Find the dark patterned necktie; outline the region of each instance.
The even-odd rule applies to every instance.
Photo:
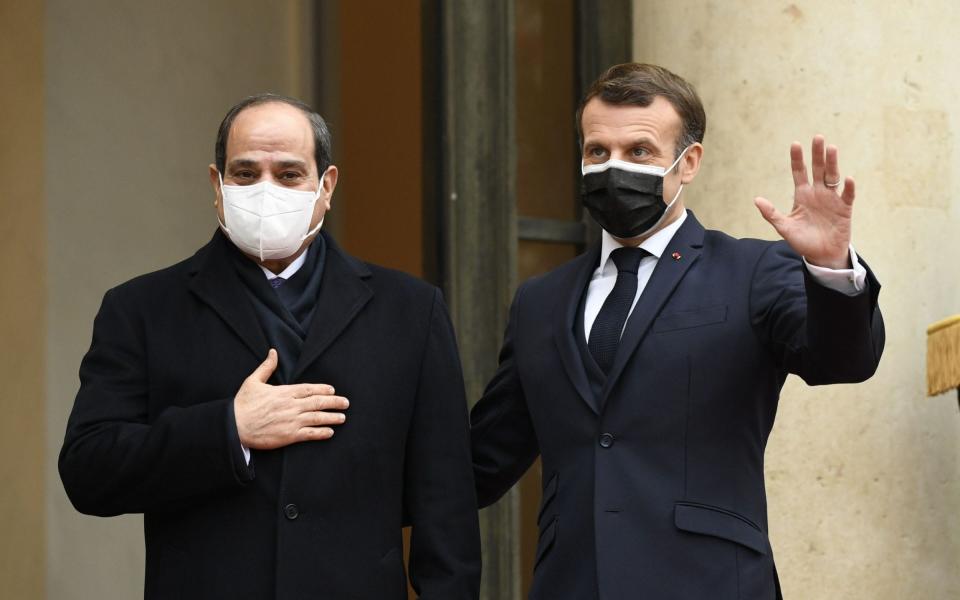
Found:
[[[269,279],[269,282],[272,288],[275,289],[279,288],[286,280],[280,277],[279,277]]]
[[[640,248],[617,248],[610,255],[618,270],[616,283],[604,302],[591,329],[588,345],[590,352],[604,373],[608,373],[613,363],[623,328],[634,300],[638,285],[637,273],[640,261],[650,253]]]

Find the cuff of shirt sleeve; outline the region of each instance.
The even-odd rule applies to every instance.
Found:
[[[804,257],[803,260],[805,267],[816,282],[825,287],[849,296],[856,296],[864,291],[867,273],[865,268],[860,263],[854,248],[851,243],[849,249],[852,268],[835,270],[810,264]]]
[[[228,402],[227,420],[228,442],[230,449],[231,461],[237,476],[240,480],[245,482],[252,480],[254,476],[254,472],[253,468],[250,464],[250,450],[241,444],[237,427],[233,401]]]

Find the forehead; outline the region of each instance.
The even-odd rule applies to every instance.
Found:
[[[305,114],[295,107],[282,103],[272,102],[246,108],[238,114],[231,126],[226,149],[226,162],[237,159],[270,160],[297,158],[312,163],[314,141],[310,123]]]
[[[681,123],[679,115],[670,102],[661,96],[656,96],[649,106],[623,105],[609,104],[596,97],[590,100],[583,109],[581,120],[584,140],[585,144],[591,143],[614,144],[633,139],[645,138],[663,147],[673,147],[680,131]]]

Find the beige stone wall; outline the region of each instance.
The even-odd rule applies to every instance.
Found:
[[[878,375],[864,385],[809,388],[795,378],[787,383],[766,458],[772,540],[787,598],[939,599],[960,597],[960,419],[956,395],[925,398],[925,326],[960,310],[960,159],[955,147],[960,124],[960,74],[954,60],[960,52],[960,6],[952,2],[854,2],[818,0],[799,2],[634,2],[635,60],[662,64],[691,81],[699,89],[708,114],[705,162],[697,181],[688,190],[687,203],[706,225],[740,236],[777,237],[751,204],[754,195],[765,195],[787,211],[793,195],[787,148],[793,139],[805,143],[818,131],[840,147],[841,171],[857,179],[854,242],[884,285],[880,300],[887,324],[887,347]]]
[[[218,123],[230,105],[252,92],[271,91],[307,97],[311,82],[308,46],[309,2],[241,0],[138,2],[47,0],[46,5],[46,140],[45,177],[48,231],[46,248],[49,301],[46,346],[48,400],[46,428],[47,595],[53,599],[128,599],[142,596],[144,551],[140,516],[99,519],[77,514],[69,504],[56,471],[56,460],[78,383],[77,369],[90,341],[93,318],[106,289],[139,274],[158,269],[190,255],[211,236],[216,226],[207,174]],[[8,184],[19,179],[5,175]]]

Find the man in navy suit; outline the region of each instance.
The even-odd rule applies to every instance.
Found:
[[[781,596],[768,535],[763,465],[764,449],[774,421],[780,389],[791,372],[812,385],[863,381],[875,373],[885,340],[877,299],[880,285],[852,248],[850,234],[855,189],[852,178],[841,179],[836,149],[815,136],[809,174],[798,143],[790,151],[795,191],[793,210],[781,215],[768,200],[757,198],[754,204],[785,241],[740,240],[705,228],[684,207],[682,189],[696,178],[704,151],[705,113],[695,90],[680,77],[653,65],[626,64],[612,67],[593,84],[578,109],[582,148],[582,202],[603,229],[602,242],[567,264],[521,285],[514,298],[497,372],[471,415],[474,470],[480,504],[485,507],[503,495],[541,455],[543,487],[531,598],[539,600],[771,599]]]

